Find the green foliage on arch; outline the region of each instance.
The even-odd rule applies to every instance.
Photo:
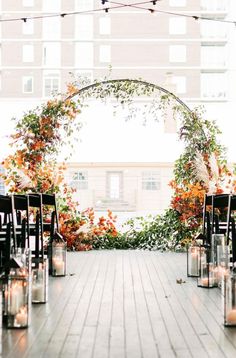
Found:
[[[12,152],[2,163],[5,169],[5,173],[3,177],[11,192],[21,193],[30,192],[58,193],[64,198],[60,204],[64,227],[64,234],[70,241],[69,247],[78,249],[105,248],[115,247],[122,248],[162,249],[178,247],[186,239],[191,239],[192,235],[200,229],[203,194],[213,185],[213,192],[219,192],[226,177],[233,174],[228,170],[225,160],[224,149],[218,142],[217,138],[220,132],[215,123],[204,119],[199,109],[191,110],[177,97],[165,89],[141,80],[121,79],[115,80],[94,81],[95,83],[81,87],[75,82],[68,84],[66,94],[56,96],[40,106],[24,114],[21,119],[15,119],[15,129],[11,137]],[[143,109],[143,116],[159,120],[160,110],[164,116],[167,106],[171,106],[173,112],[180,120],[179,139],[185,142],[185,150],[175,164],[174,179],[171,184],[173,189],[173,195],[170,207],[164,215],[146,218],[132,219],[127,222],[128,227],[125,234],[118,233],[115,227],[112,213],[108,213],[108,219],[102,218],[98,223],[94,224],[93,214],[86,212],[78,212],[76,205],[72,202],[71,190],[65,185],[64,176],[65,164],[58,166],[57,158],[64,143],[69,143],[73,149],[74,137],[78,137],[78,133],[81,127],[80,114],[90,98],[104,101],[109,97],[113,99],[115,105],[126,105],[129,110],[129,117],[133,118],[138,114],[134,102],[135,97],[149,99]],[[197,175],[197,166],[200,162],[205,172],[205,177]],[[214,158],[215,172],[211,166]],[[197,153],[198,163],[194,160]],[[230,184],[235,185],[233,180]],[[83,230],[85,224],[87,229]]]

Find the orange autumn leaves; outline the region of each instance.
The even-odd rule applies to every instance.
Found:
[[[118,235],[115,225],[116,219],[116,215],[115,217],[109,209],[107,213],[107,217],[102,216],[96,221],[93,209],[90,208],[78,214],[78,216],[73,218],[69,213],[60,213],[60,229],[61,233],[67,242],[67,247],[72,250],[81,251],[88,250],[92,249],[93,245],[93,240],[96,238],[103,237],[107,235],[114,237]]]
[[[191,184],[189,183],[184,186],[178,186],[174,180],[169,184],[174,190],[174,194],[171,201],[171,207],[175,209],[180,215],[180,220],[184,222],[188,226],[193,227],[198,227],[202,218],[202,211],[204,199],[205,192],[206,192],[202,185],[199,183]]]
[[[28,112],[16,123],[15,132],[10,136],[11,140],[10,144],[14,152],[5,159],[2,164],[5,170],[3,177],[10,192],[25,192],[29,190],[37,192],[59,192],[59,186],[63,180],[63,172],[62,168],[58,166],[55,159],[60,150],[64,136],[72,134],[72,123],[80,111],[79,105],[71,99],[65,99],[54,98],[42,106]],[[67,98],[72,90],[68,85],[68,93],[64,96]]]

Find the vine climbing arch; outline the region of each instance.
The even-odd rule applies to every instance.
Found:
[[[73,137],[81,128],[80,116],[86,101],[91,98],[97,100],[104,100],[109,96],[122,105],[127,105],[130,112],[135,115],[133,99],[137,97],[150,97],[146,108],[147,112],[158,120],[157,114],[161,109],[164,113],[167,106],[171,106],[172,110],[180,116],[179,138],[184,142],[185,148],[183,153],[175,164],[173,186],[174,192],[170,208],[164,216],[153,220],[149,226],[145,226],[145,230],[152,230],[152,235],[143,235],[153,241],[153,247],[157,247],[157,240],[163,249],[163,242],[171,241],[174,246],[183,239],[189,237],[190,233],[197,230],[201,222],[201,211],[204,194],[208,188],[208,184],[196,175],[195,157],[197,152],[206,169],[209,179],[213,178],[209,160],[213,153],[220,168],[218,181],[227,171],[222,153],[222,149],[217,140],[217,136],[220,132],[215,124],[202,118],[200,109],[191,110],[179,97],[164,88],[152,83],[137,79],[106,79],[92,84],[79,86],[76,81],[68,84],[66,93],[62,95],[57,95],[40,106],[24,114],[22,118],[15,120],[15,131],[10,137],[12,151],[2,163],[5,169],[3,177],[10,192],[19,193],[35,192],[52,193],[61,193],[62,203],[60,207],[63,219],[64,234],[71,246],[77,240],[81,249],[80,233],[84,238],[82,226],[89,223],[90,228],[86,235],[90,237],[117,237],[118,234],[114,226],[113,217],[110,212],[107,222],[104,218],[95,226],[93,212],[82,213],[78,214],[71,191],[64,181],[64,165],[58,166],[57,158],[64,144],[73,144]],[[139,243],[139,233],[136,237]]]

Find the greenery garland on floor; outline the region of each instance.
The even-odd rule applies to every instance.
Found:
[[[41,106],[24,114],[20,120],[15,120],[15,132],[11,137],[11,145],[14,151],[2,163],[5,169],[4,180],[10,192],[17,193],[37,192],[52,193],[58,193],[61,198],[59,204],[61,227],[62,233],[67,240],[68,248],[78,250],[87,250],[93,248],[112,248],[167,249],[178,249],[186,240],[190,240],[199,229],[201,224],[201,215],[204,193],[210,189],[214,192],[222,191],[222,184],[232,176],[226,165],[224,154],[224,148],[217,142],[217,137],[220,132],[215,123],[202,119],[202,113],[198,110],[191,111],[178,97],[161,87],[139,80],[121,79],[123,80],[107,80],[80,88],[76,83],[70,83],[66,94],[54,98]],[[131,219],[127,221],[125,233],[117,232],[115,225],[115,217],[109,210],[107,217],[102,217],[95,223],[93,209],[79,211],[76,203],[73,199],[73,190],[66,185],[64,177],[65,164],[58,166],[57,157],[64,143],[69,143],[73,147],[73,136],[78,137],[78,132],[81,127],[80,114],[86,101],[90,98],[104,100],[108,97],[116,98],[117,103],[128,106],[130,116],[134,117],[137,111],[133,103],[133,98],[140,97],[149,97],[149,102],[144,108],[144,116],[148,115],[157,120],[157,113],[161,111],[165,114],[166,106],[171,106],[174,114],[180,118],[180,124],[179,138],[185,142],[185,151],[175,163],[174,179],[171,184],[174,191],[170,207],[164,214],[153,217]],[[230,185],[233,189],[236,183],[231,179]]]

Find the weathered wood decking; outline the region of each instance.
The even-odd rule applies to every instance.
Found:
[[[236,328],[224,328],[223,324],[220,289],[209,289],[197,288],[195,279],[186,277],[186,254],[132,251],[92,251],[90,252],[68,253],[68,276],[64,278],[49,278],[49,302],[44,305],[33,305],[32,310],[32,323],[28,329],[16,330],[3,330],[3,358],[43,357],[48,358],[71,358],[75,357],[82,358],[92,357],[97,358],[140,358],[205,357],[227,357],[232,358],[236,356]],[[186,279],[186,283],[179,284],[175,283],[178,278]]]

